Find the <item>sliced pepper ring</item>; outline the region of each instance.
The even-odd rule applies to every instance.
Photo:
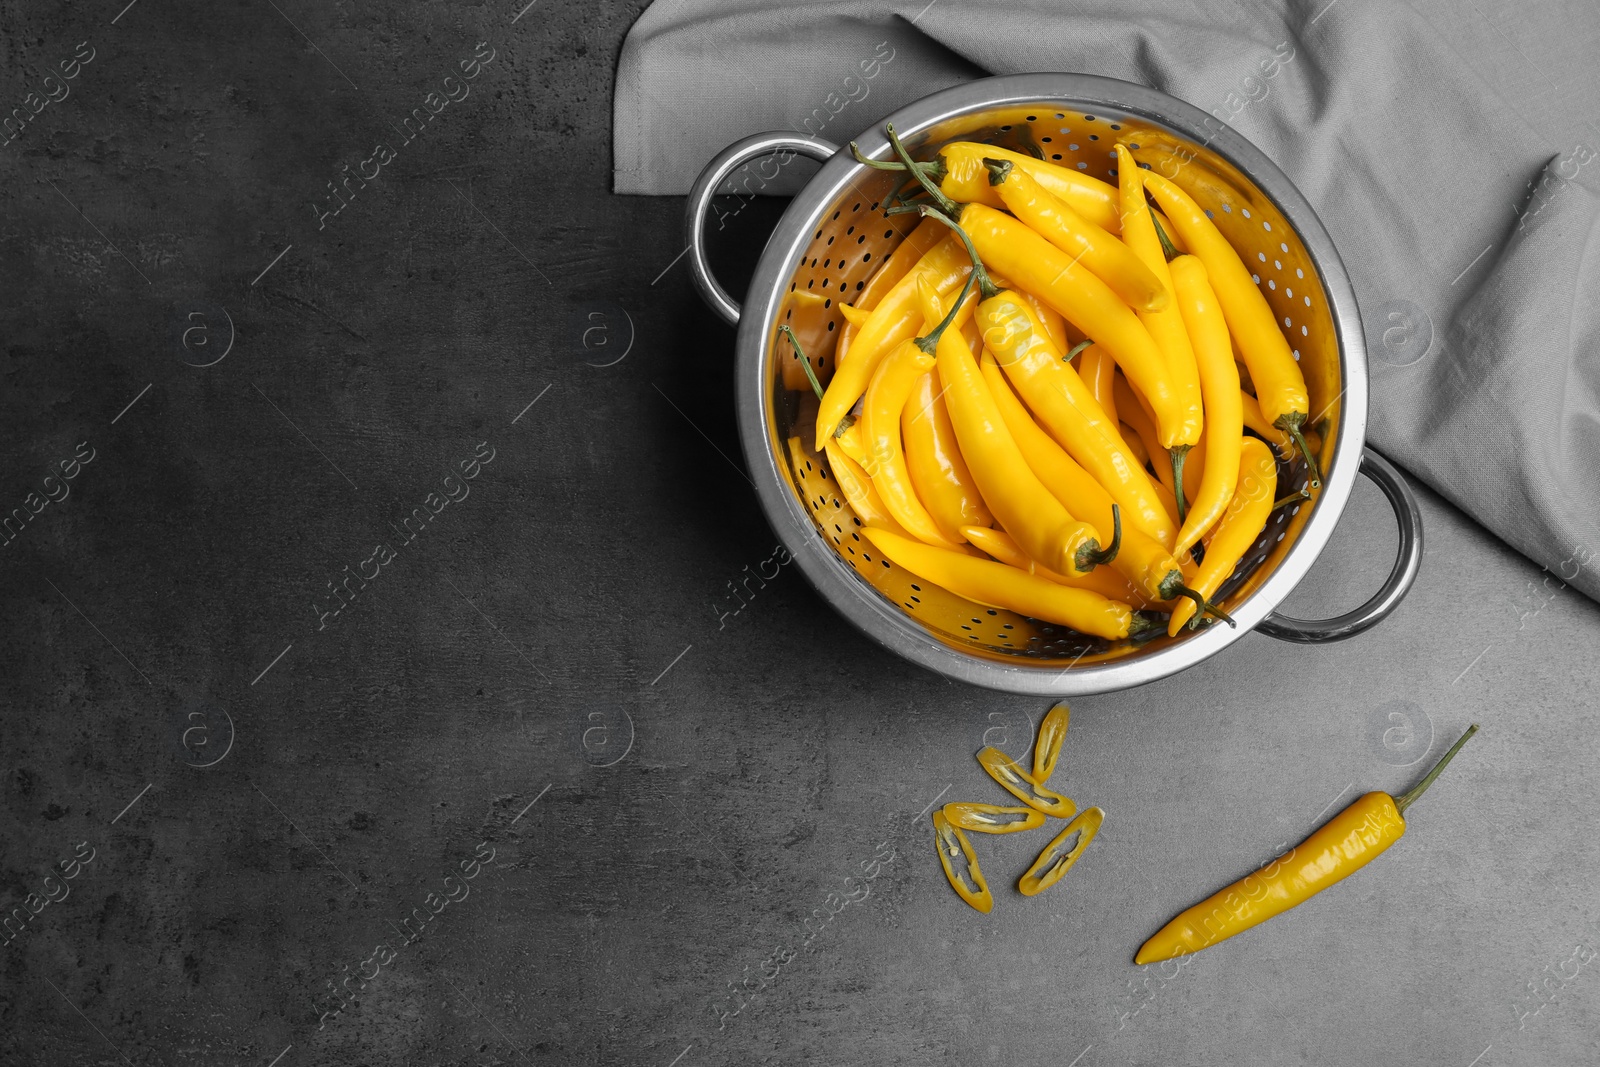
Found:
[[[1018,883],[1019,892],[1026,896],[1037,895],[1056,883],[1072,868],[1094,838],[1103,821],[1104,811],[1098,807],[1091,807],[1076,816],[1046,847]],[[1067,843],[1074,834],[1079,838],[1070,850],[1063,851]]]
[[[1055,704],[1041,721],[1037,734],[1034,751],[1032,778],[1038,783],[1043,784],[1048,782],[1058,761],[1070,717],[1070,709],[1064,701]]]
[[[1045,814],[1059,818],[1071,818],[1077,811],[1075,802],[1039,783],[1012,758],[996,748],[987,747],[977,754],[978,762],[995,781],[1023,803]]]
[[[1035,829],[1043,825],[1046,817],[1043,813],[1032,807],[1003,806],[972,802],[952,802],[943,806],[943,814],[954,827],[963,830],[989,834],[1007,834]]]
[[[983,913],[989,913],[993,906],[993,898],[979,867],[976,856],[966,836],[949,822],[941,810],[932,815],[940,861],[947,879],[961,898],[973,908]]]

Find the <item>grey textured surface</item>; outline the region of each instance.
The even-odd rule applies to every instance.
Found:
[[[0,1059],[9,1064],[726,1064],[755,1062],[1577,1064],[1594,1062],[1600,1018],[1597,930],[1593,699],[1600,612],[1426,493],[1428,556],[1414,594],[1378,631],[1326,650],[1250,637],[1215,661],[1161,685],[1078,702],[1058,778],[1078,801],[1107,809],[1105,830],[1064,883],[1032,901],[1009,889],[1042,837],[979,843],[1000,902],[987,918],[961,906],[940,877],[922,811],[936,799],[996,797],[970,756],[985,741],[1022,753],[1043,705],[953,685],[892,659],[838,623],[792,572],[773,578],[735,615],[728,586],[772,557],[772,540],[740,473],[729,409],[728,332],[697,304],[677,256],[680,202],[608,195],[610,70],[635,7],[471,6],[141,3],[2,8],[7,91],[16,103],[87,38],[93,60],[5,151],[3,467],[6,507],[63,487],[5,549],[0,905],[40,909],[0,951]],[[1389,855],[1308,906],[1172,969],[1132,967],[1133,949],[1173,913],[1258,864],[1360,788],[1402,788],[1470,720],[1484,724]],[[1387,569],[1393,529],[1377,491],[1363,485],[1335,544],[1288,608],[1308,615],[1352,607]],[[310,205],[346,162],[353,168],[482,40],[496,58],[322,230]],[[729,224],[724,276],[746,270],[781,204],[758,202]],[[320,630],[333,582],[382,542],[396,555]],[[352,1005],[318,1025],[330,983],[376,970]],[[410,541],[391,527],[446,487],[457,495]],[[411,945],[395,932],[413,909],[443,908]],[[483,443],[494,457],[470,482],[444,480]],[[81,441],[95,457],[59,480]]]

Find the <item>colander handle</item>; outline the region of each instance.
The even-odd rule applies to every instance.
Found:
[[[704,228],[712,200],[723,181],[733,172],[754,159],[779,153],[799,153],[823,162],[839,151],[838,146],[819,138],[780,131],[753,135],[733,143],[710,162],[700,174],[689,193],[685,221],[690,269],[696,287],[706,303],[732,325],[737,325],[741,311],[739,303],[733,300],[711,273],[704,241]],[[762,175],[758,168],[759,189],[778,174]]]
[[[1397,467],[1370,447],[1364,449],[1360,470],[1383,491],[1395,513],[1399,536],[1399,553],[1390,575],[1378,593],[1359,608],[1333,619],[1312,621],[1296,619],[1276,613],[1271,614],[1256,627],[1258,631],[1282,640],[1304,643],[1324,643],[1345,639],[1366,631],[1388,616],[1408,593],[1419,572],[1423,553],[1422,519],[1417,499]]]

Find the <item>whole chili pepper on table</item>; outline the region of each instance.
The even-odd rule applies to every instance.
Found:
[[[1378,791],[1363,795],[1299,845],[1261,869],[1179,914],[1141,947],[1135,958],[1135,964],[1155,963],[1199,950],[1238,934],[1305,901],[1366,865],[1400,839],[1406,828],[1404,813],[1428,788],[1477,729],[1474,723],[1416,786],[1397,797]]]

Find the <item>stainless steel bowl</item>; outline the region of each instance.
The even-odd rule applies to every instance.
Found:
[[[912,221],[881,212],[901,177],[864,167],[829,142],[786,132],[743,138],[708,164],[690,195],[686,220],[693,278],[708,303],[737,327],[736,408],[746,461],[766,515],[808,579],[840,613],[886,648],[940,673],[992,689],[1067,697],[1126,688],[1168,676],[1219,652],[1253,628],[1290,641],[1317,642],[1347,638],[1376,624],[1396,607],[1416,577],[1422,555],[1421,519],[1414,497],[1396,468],[1365,445],[1369,370],[1359,314],[1348,276],[1324,227],[1290,180],[1242,136],[1182,101],[1137,84],[1078,74],[1029,74],[981,80],[932,94],[889,117],[914,155],[924,158],[952,140],[980,140],[1030,152],[1115,182],[1112,146],[1120,139],[1139,145],[1138,156],[1188,190],[1259,273],[1263,293],[1284,323],[1308,382],[1312,424],[1321,430],[1322,489],[1311,504],[1281,508],[1219,596],[1239,628],[1219,625],[1130,651],[1007,612],[977,607],[872,555],[821,456],[809,450],[813,395],[776,327],[788,322],[811,354],[827,351],[843,322],[837,304],[847,302],[908,231]],[[1361,608],[1335,619],[1315,622],[1285,618],[1274,611],[1313,566],[1349,500],[1358,471],[1373,478],[1395,508],[1400,536],[1399,558],[1381,590]],[[710,274],[702,238],[714,196],[731,174],[761,158],[756,182],[769,180],[794,152],[824,161],[820,170],[793,201],[767,243],[741,307]],[[881,129],[857,139],[868,157],[891,158]],[[1306,471],[1280,465],[1280,485],[1299,484]]]

